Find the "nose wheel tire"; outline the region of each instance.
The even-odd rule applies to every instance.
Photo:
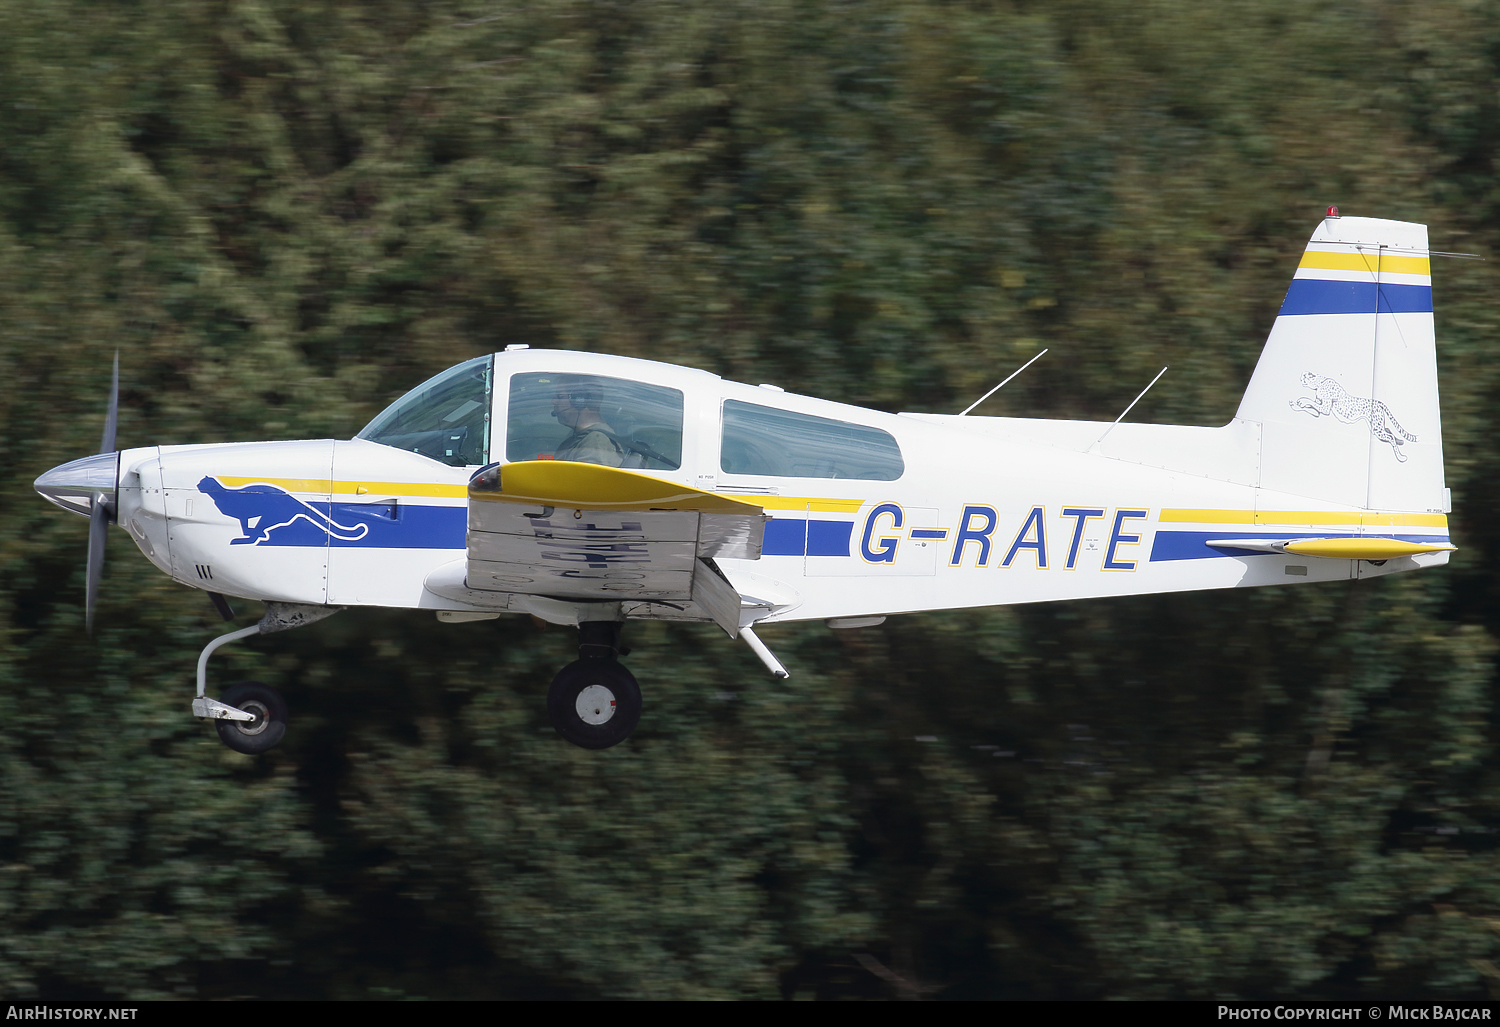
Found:
[[[222,696],[220,701],[254,715],[253,721],[216,720],[215,725],[222,742],[236,752],[251,755],[261,754],[276,746],[285,736],[288,718],[288,709],[284,700],[276,690],[255,682],[246,682],[232,686]]]
[[[625,667],[611,659],[583,658],[567,666],[554,679],[548,692],[548,714],[557,732],[571,744],[590,749],[604,749],[615,745],[629,737],[638,723],[642,707],[641,693],[635,678]]]

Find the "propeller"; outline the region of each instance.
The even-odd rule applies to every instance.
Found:
[[[119,354],[116,350],[107,414],[101,441],[100,454],[116,453],[115,490],[110,494],[96,493],[91,504],[87,565],[86,604],[86,626],[88,633],[92,635],[95,608],[104,560],[108,524],[114,519],[118,495],[118,455],[115,447],[118,411],[119,373]]]

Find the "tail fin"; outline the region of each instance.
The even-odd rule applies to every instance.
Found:
[[[1425,225],[1373,219],[1329,216],[1315,231],[1300,263],[1236,416],[1261,425],[1260,487],[1349,506],[1392,511],[1442,512],[1446,510],[1427,231]]]

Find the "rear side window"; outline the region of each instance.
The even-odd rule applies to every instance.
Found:
[[[507,461],[556,459],[648,470],[675,470],[681,466],[683,419],[683,394],[677,390],[629,380],[593,375],[554,373],[513,374],[510,383],[505,450]]]
[[[728,399],[723,405],[723,428],[720,463],[725,473],[810,478],[839,478],[888,481],[900,478],[905,466],[896,440],[888,433],[876,428]]]

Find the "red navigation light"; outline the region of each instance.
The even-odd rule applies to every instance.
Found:
[[[1327,209],[1326,216],[1330,218],[1336,218],[1340,217],[1339,211],[1337,206],[1330,205]]]

